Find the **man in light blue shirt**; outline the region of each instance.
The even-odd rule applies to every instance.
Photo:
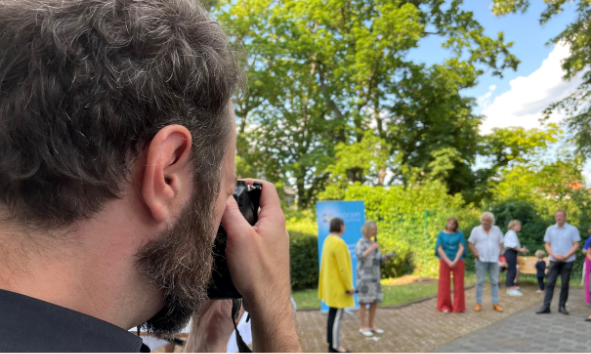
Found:
[[[499,256],[503,247],[503,234],[498,226],[494,226],[494,215],[489,212],[484,212],[481,217],[481,226],[474,227],[468,240],[470,249],[475,257],[477,281],[476,286],[476,301],[475,312],[481,311],[482,305],[482,296],[486,273],[488,273],[490,281],[493,309],[502,313],[503,310],[499,304],[498,295],[498,262]]]
[[[556,281],[559,274],[561,275],[561,290],[559,300],[559,312],[568,316],[568,313],[565,306],[568,298],[569,284],[570,276],[575,259],[575,254],[579,247],[580,235],[578,229],[571,225],[566,223],[566,213],[563,209],[555,212],[556,224],[548,227],[544,238],[546,251],[549,255],[550,265],[548,273],[548,277],[543,306],[536,313],[541,314],[550,313],[550,306]]]

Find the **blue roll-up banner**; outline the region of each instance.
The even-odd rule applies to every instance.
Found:
[[[361,236],[361,228],[365,222],[365,209],[363,201],[324,201],[316,203],[318,234],[319,266],[321,263],[322,247],[326,238],[329,234],[329,223],[332,218],[337,217],[343,219],[346,227],[342,238],[346,243],[351,255],[353,275],[353,284],[356,285],[356,276],[357,260],[355,250],[356,245]],[[321,312],[327,312],[329,308],[323,301],[321,307]],[[355,309],[359,306],[357,302],[357,295],[355,295]]]

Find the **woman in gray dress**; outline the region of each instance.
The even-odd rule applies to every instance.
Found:
[[[361,326],[359,332],[366,336],[373,336],[374,333],[380,334],[384,331],[374,327],[374,321],[377,303],[382,302],[382,296],[380,280],[381,279],[380,266],[387,261],[390,257],[383,257],[380,251],[378,243],[370,238],[377,236],[377,226],[375,222],[371,221],[367,221],[360,230],[363,236],[358,242],[356,246],[356,255],[358,260],[357,269],[357,293],[360,306],[359,310]],[[369,326],[365,327],[365,312],[367,304],[369,304]]]

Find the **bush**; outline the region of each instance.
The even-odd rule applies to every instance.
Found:
[[[292,290],[301,290],[310,288],[314,288],[318,286],[319,267],[318,260],[318,251],[317,228],[314,214],[310,211],[300,211],[285,209],[286,224],[290,237],[290,270]]]

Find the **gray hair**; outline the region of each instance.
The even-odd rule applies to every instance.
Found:
[[[481,215],[480,219],[481,223],[485,216],[490,218],[492,222],[492,225],[496,224],[495,223],[495,218],[494,214],[488,211],[486,211]]]
[[[361,229],[361,233],[364,235],[367,235],[372,226],[376,226],[377,228],[377,224],[373,221],[366,221],[362,227]]]

